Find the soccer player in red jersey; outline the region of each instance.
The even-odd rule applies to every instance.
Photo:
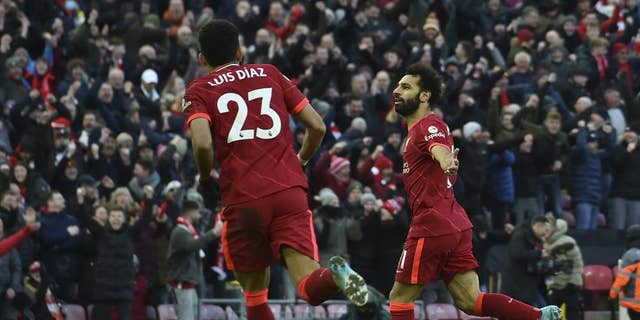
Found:
[[[408,135],[403,145],[403,178],[412,212],[412,223],[397,268],[395,282],[390,295],[391,320],[414,319],[414,300],[419,297],[427,283],[440,279],[445,281],[457,307],[469,314],[480,316],[491,316],[500,319],[547,320],[560,319],[560,309],[554,305],[538,309],[504,295],[480,292],[476,269],[478,265],[472,251],[472,225],[464,210],[455,199],[453,189],[459,164],[457,157],[459,149],[455,148],[448,126],[436,115],[430,112],[429,102],[438,100],[441,94],[442,80],[432,68],[422,64],[415,64],[408,67],[403,77],[393,92],[395,111],[406,119],[409,129]]]
[[[303,94],[272,65],[264,64],[239,65],[242,58],[238,40],[239,30],[227,20],[213,20],[199,30],[200,51],[199,61],[213,69],[210,73],[192,82],[187,89],[183,102],[183,109],[191,131],[194,154],[202,185],[210,185],[210,175],[215,157],[221,168],[220,191],[223,204],[222,217],[224,222],[222,239],[227,266],[234,272],[243,289],[249,320],[274,319],[267,302],[267,291],[269,280],[269,265],[274,261],[284,261],[300,296],[312,305],[317,305],[340,291],[357,305],[365,305],[368,292],[362,277],[353,271],[342,257],[331,257],[329,268],[321,268],[318,263],[318,251],[311,214],[307,201],[307,181],[302,168],[318,148],[325,133],[325,125]],[[306,129],[304,141],[296,156],[289,124],[290,113],[302,122]]]

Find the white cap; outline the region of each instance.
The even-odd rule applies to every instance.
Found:
[[[482,129],[481,125],[478,123],[474,121],[469,121],[471,122],[467,122],[463,127],[463,135],[465,139],[468,139],[470,135],[477,131]]]
[[[148,83],[158,83],[158,76],[157,72],[152,69],[146,69],[142,74],[141,79],[143,82]]]
[[[174,189],[178,189],[182,186],[180,182],[176,180],[173,180],[167,184],[162,193],[164,195],[166,195],[170,190]]]

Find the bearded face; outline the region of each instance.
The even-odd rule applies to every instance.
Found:
[[[405,117],[410,115],[416,112],[420,103],[419,98],[420,93],[416,93],[413,97],[405,98],[399,95],[394,95],[394,104],[396,112]]]

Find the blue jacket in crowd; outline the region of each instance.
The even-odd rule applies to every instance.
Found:
[[[571,156],[571,162],[573,169],[573,180],[572,191],[573,203],[589,203],[595,205],[600,205],[602,198],[602,188],[601,184],[602,172],[602,167],[601,163],[603,158],[607,157],[610,151],[609,149],[600,149],[595,153],[588,151],[587,139],[590,133],[583,127],[579,129],[576,146],[575,146]],[[615,133],[613,131],[608,138],[615,140]],[[615,141],[612,141],[609,146],[615,145]]]
[[[513,203],[515,199],[515,188],[512,167],[515,162],[515,155],[509,150],[505,150],[499,153],[494,153],[490,155],[487,169],[486,186],[486,190],[491,197],[502,202]]]

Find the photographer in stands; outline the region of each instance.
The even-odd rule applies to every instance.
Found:
[[[536,268],[541,259],[551,256],[549,250],[543,249],[541,241],[536,236],[534,231],[549,223],[544,216],[534,216],[529,223],[527,222],[518,225],[513,231],[508,246],[508,257],[504,273],[503,292],[515,299],[537,306],[542,306],[546,304],[543,296],[539,289],[540,287],[542,278]]]
[[[568,229],[568,225],[566,221],[562,219],[556,219],[553,215],[547,216],[549,222],[534,225],[533,229],[536,237],[543,241],[543,248],[549,251],[550,256],[541,260],[538,264],[538,271],[547,277],[547,282],[549,290],[548,297],[549,303],[557,305],[566,304],[565,319],[578,319],[580,310],[579,293],[583,283],[582,273],[583,271],[583,262],[581,252],[575,240],[566,234]]]

